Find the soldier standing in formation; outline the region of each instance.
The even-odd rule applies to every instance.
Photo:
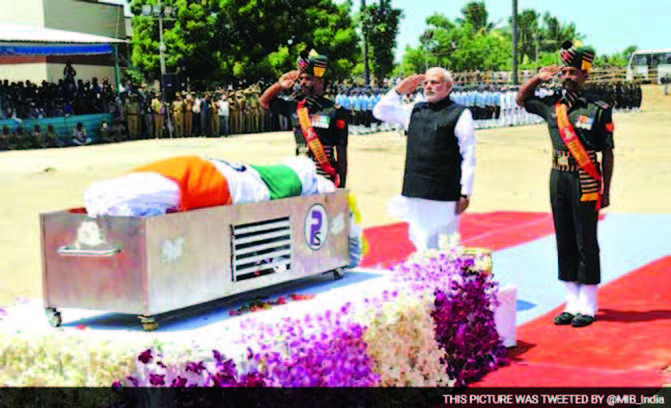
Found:
[[[220,121],[217,101],[215,99],[212,94],[208,93],[207,97],[208,111],[209,117],[210,135],[213,137],[219,137],[219,126],[220,128],[219,119]]]
[[[171,118],[174,131],[174,137],[178,138],[182,138],[184,134],[184,103],[181,94],[177,93],[174,100],[171,105]]]
[[[600,256],[597,235],[597,226],[599,210],[609,205],[610,187],[614,164],[612,108],[605,102],[587,97],[582,90],[596,52],[589,48],[576,46],[568,41],[563,44],[560,56],[563,67],[545,67],[535,76],[522,85],[516,100],[518,104],[547,121],[553,149],[552,170],[550,180],[550,196],[557,246],[559,280],[564,282],[567,292],[565,310],[553,320],[556,325],[589,326],[595,321],[597,310],[597,287],[601,280]],[[534,95],[537,87],[553,78],[559,72],[563,88],[562,92],[541,98]],[[596,152],[601,152],[602,164],[598,161]]]
[[[192,123],[192,128],[193,136],[200,136],[204,134],[204,130],[202,130],[200,124],[201,100],[200,95],[192,92],[193,102],[191,111]]]
[[[193,129],[192,125],[193,121],[192,114],[194,102],[193,95],[190,93],[185,93],[184,106],[184,133],[185,137],[193,137]]]
[[[136,140],[140,138],[140,117],[141,113],[140,104],[138,100],[138,96],[133,93],[127,101],[126,108],[127,128],[128,126],[129,138],[131,140]]]
[[[164,121],[164,104],[161,99],[162,95],[159,91],[152,100],[151,105],[153,114],[154,124],[154,137],[158,139],[163,137]]]

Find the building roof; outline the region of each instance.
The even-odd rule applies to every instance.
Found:
[[[666,53],[671,53],[671,48],[660,48],[658,49],[654,49],[638,50],[633,53],[635,54],[647,54]]]
[[[0,23],[0,43],[56,43],[79,44],[101,44],[122,43],[126,42],[125,40],[77,32],[54,29],[36,26],[32,26],[8,23]]]

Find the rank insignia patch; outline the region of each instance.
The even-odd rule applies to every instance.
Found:
[[[592,127],[594,120],[594,119],[583,115],[579,115],[576,119],[575,126],[577,128],[585,129],[586,130],[590,130]]]

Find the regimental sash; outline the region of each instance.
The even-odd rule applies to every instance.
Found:
[[[599,211],[601,202],[601,175],[582,144],[568,118],[568,109],[566,105],[558,102],[555,106],[555,111],[560,135],[562,139],[581,171],[580,177],[581,187],[581,201],[596,201],[595,209]]]
[[[305,100],[299,102],[297,109],[298,120],[307,145],[314,155],[320,167],[335,180],[336,187],[339,185],[339,176],[329,161],[326,155],[323,147],[313,126],[309,115],[308,110],[305,106]]]

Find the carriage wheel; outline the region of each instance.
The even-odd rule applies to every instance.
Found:
[[[155,319],[152,317],[141,315],[138,318],[144,331],[152,331],[156,330],[159,326]]]
[[[48,307],[44,310],[46,310],[47,319],[49,323],[52,327],[60,327],[62,323],[62,319],[61,314],[56,308]]]
[[[333,271],[333,276],[334,280],[338,280],[342,278],[344,275],[344,268],[338,268],[334,270]]]

